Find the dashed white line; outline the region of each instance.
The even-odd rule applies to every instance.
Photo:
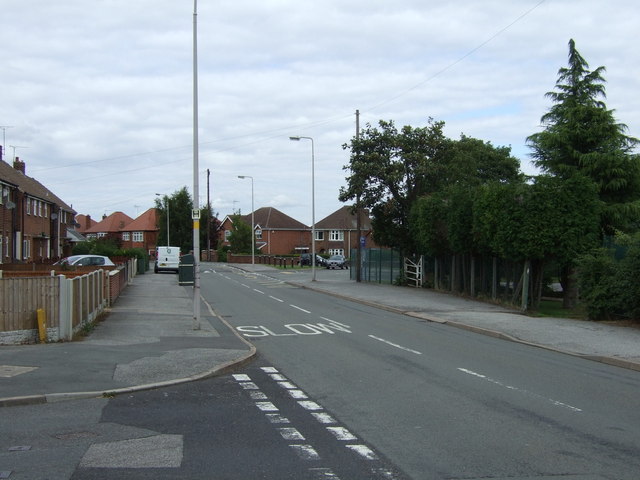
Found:
[[[327,430],[335,436],[337,440],[342,441],[353,441],[357,439],[349,430],[344,427],[327,427]]]
[[[311,312],[300,307],[292,304],[289,305],[289,306],[305,313],[306,313],[310,314]]]
[[[333,424],[337,423],[335,419],[330,415],[326,413],[322,412],[312,412],[311,414],[316,420],[322,424]]]
[[[289,419],[279,414],[268,413],[270,414],[266,414],[266,416],[272,424],[288,424],[290,423]]]
[[[368,335],[369,337],[399,349],[412,353],[419,355],[423,354],[422,353],[418,351],[409,348],[396,344],[384,339],[377,337],[373,335]]]
[[[254,288],[253,291],[254,291],[260,294],[265,295],[265,292],[259,290]]]
[[[323,410],[324,409],[320,405],[313,401],[308,400],[304,400],[302,401],[298,401],[298,404],[305,409],[311,411]]]
[[[271,412],[278,411],[278,409],[273,403],[269,402],[255,402],[256,406],[262,411],[267,412]]]
[[[306,460],[319,460],[320,458],[319,454],[316,451],[311,445],[289,445],[298,455],[301,459]]]
[[[284,300],[278,298],[273,296],[269,295],[269,299],[270,298],[281,303],[284,303]]]
[[[308,397],[302,390],[294,389],[290,389],[292,390],[287,390],[287,391],[292,398],[300,400],[307,399]]]
[[[297,440],[304,441],[305,437],[295,428],[291,427],[285,427],[283,428],[278,428],[279,432],[284,439],[290,441],[295,441]]]
[[[520,392],[535,397],[542,399],[551,403],[557,406],[563,407],[576,412],[582,412],[582,409],[550,398],[547,398],[541,395],[513,386],[505,384],[499,381],[485,375],[463,368],[458,368],[460,372],[479,378],[496,385],[507,389]]]
[[[368,460],[375,460],[378,458],[374,452],[370,448],[365,445],[356,444],[354,445],[346,445],[346,447],[362,456],[364,458]]]
[[[248,285],[240,283],[242,284],[240,285],[248,289],[250,289],[252,288]]]

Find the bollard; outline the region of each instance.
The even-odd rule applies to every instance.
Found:
[[[37,309],[37,321],[38,325],[39,339],[41,343],[45,343],[47,341],[46,318],[46,313],[44,309],[40,308],[41,309]]]

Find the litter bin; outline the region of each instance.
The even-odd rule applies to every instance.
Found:
[[[187,254],[180,257],[179,269],[178,274],[179,272],[179,285],[194,285],[194,278],[195,274],[194,269],[194,256],[191,254]]]

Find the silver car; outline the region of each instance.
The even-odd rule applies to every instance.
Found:
[[[327,261],[326,268],[329,269],[336,269],[338,268],[343,269],[347,269],[348,267],[346,259],[343,255],[332,255]]]
[[[54,265],[86,266],[116,266],[107,256],[84,254],[86,255],[75,255],[64,258],[54,263]]]

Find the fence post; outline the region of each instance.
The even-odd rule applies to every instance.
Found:
[[[70,281],[63,275],[59,275],[59,334],[59,338],[69,341],[72,339],[72,323],[71,304],[72,306],[71,295],[72,295]]]

